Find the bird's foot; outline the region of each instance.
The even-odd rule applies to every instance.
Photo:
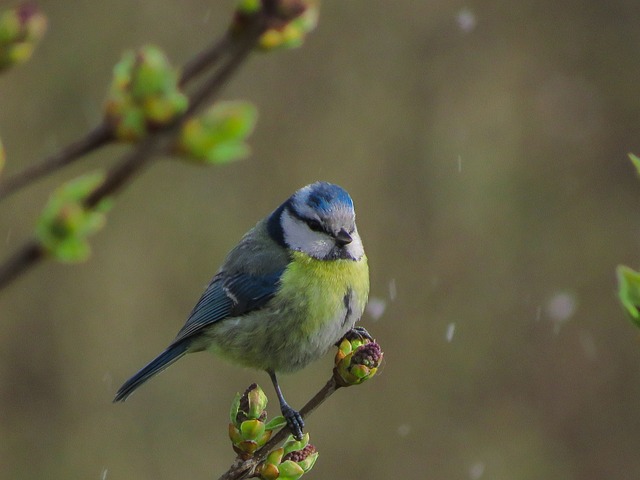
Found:
[[[303,436],[304,421],[302,417],[299,412],[294,409],[287,404],[281,406],[282,414],[286,420],[288,426],[296,440],[301,440]]]
[[[359,326],[355,326],[350,330],[346,333],[342,339],[336,343],[336,346],[340,345],[341,341],[344,339],[351,341],[355,339],[366,339],[372,342],[375,340],[364,327]]]

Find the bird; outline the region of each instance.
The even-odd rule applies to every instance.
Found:
[[[115,395],[114,402],[124,401],[141,385],[188,353],[208,351],[241,366],[266,371],[271,380],[287,425],[296,438],[302,438],[304,423],[301,414],[287,403],[278,382],[277,374],[297,371],[323,356],[348,333],[355,330],[360,335],[367,330],[354,326],[363,314],[369,295],[369,271],[367,258],[356,226],[354,204],[348,192],[338,185],[321,181],[302,187],[247,232],[228,254],[176,336],[166,349],[122,385]]]

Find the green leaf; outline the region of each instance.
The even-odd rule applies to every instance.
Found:
[[[268,422],[267,423],[265,427],[268,430],[274,430],[285,426],[287,423],[286,419],[282,416],[281,415],[275,417]]]
[[[309,441],[309,434],[308,432],[303,435],[302,440],[297,440],[291,434],[287,439],[283,445],[283,450],[284,448],[285,455],[294,451],[298,451],[304,449],[308,445]]]
[[[297,480],[305,473],[302,467],[301,467],[296,463],[290,460],[284,460],[278,467],[280,474],[278,478],[280,480]]]
[[[239,410],[240,404],[240,402],[242,395],[241,393],[237,393],[232,403],[231,409],[230,412],[230,417],[231,423],[235,425],[237,422],[237,415]]]
[[[623,265],[619,265],[616,270],[618,281],[618,296],[625,310],[629,315],[632,321],[636,326],[640,327],[640,273],[635,271],[628,267]]]

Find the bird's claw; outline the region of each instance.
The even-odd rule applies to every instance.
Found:
[[[300,413],[288,405],[283,405],[281,409],[282,410],[282,414],[286,420],[289,428],[296,440],[301,440],[303,436],[304,421]]]

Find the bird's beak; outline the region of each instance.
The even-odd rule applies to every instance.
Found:
[[[341,229],[335,236],[336,241],[338,245],[342,247],[346,245],[352,243],[353,239],[349,233],[344,229]]]

